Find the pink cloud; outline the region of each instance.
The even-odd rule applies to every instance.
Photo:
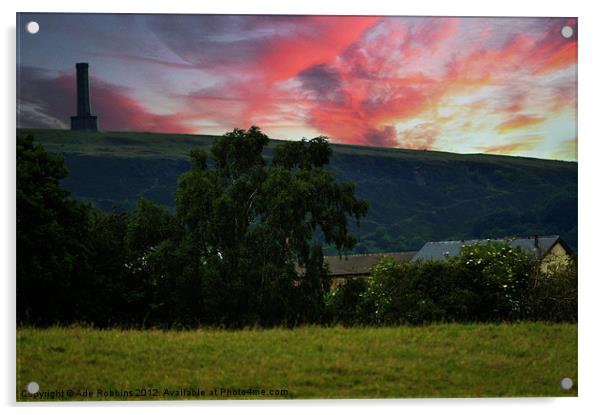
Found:
[[[545,121],[544,117],[526,114],[520,114],[509,118],[497,126],[496,129],[499,133],[504,133],[523,128],[532,126],[537,125]]]
[[[530,136],[526,136],[519,140],[504,144],[498,145],[489,146],[485,146],[479,147],[483,152],[487,154],[516,154],[531,150],[535,148],[537,144],[543,141],[544,137],[540,135],[532,135]]]
[[[268,42],[264,53],[258,60],[256,70],[260,71],[263,77],[268,83],[291,78],[303,70],[315,65],[331,63],[367,30],[378,22],[382,18],[373,16],[359,17],[309,16],[305,18],[306,30],[299,32],[295,32],[290,36],[277,36]]]
[[[435,125],[428,123],[422,123],[411,129],[405,131],[401,134],[402,140],[400,144],[405,148],[424,150],[430,149],[436,141],[439,135],[439,133]]]

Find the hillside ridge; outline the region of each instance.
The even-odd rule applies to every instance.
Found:
[[[332,143],[333,156],[327,168],[340,180],[355,182],[357,195],[370,201],[369,213],[359,228],[351,225],[360,242],[353,253],[372,253],[417,250],[427,241],[471,239],[552,234],[559,234],[573,249],[577,251],[577,162],[497,155],[450,153],[446,152],[357,146]],[[188,154],[192,148],[209,148],[216,136],[183,135],[162,133],[76,132],[65,130],[18,129],[17,134],[30,134],[49,151],[63,156],[70,172],[62,184],[78,198],[89,201],[103,210],[129,211],[141,196],[172,208],[178,176],[189,169]],[[270,159],[274,149],[283,140],[272,140],[264,155]]]
[[[219,135],[192,134],[119,131],[105,131],[89,132],[53,129],[17,128],[17,134],[31,134],[48,149],[54,152],[95,155],[107,150],[103,145],[118,145],[122,147],[157,145],[157,140],[171,140],[165,144],[194,147],[192,145],[208,147]],[[532,157],[496,154],[476,153],[458,153],[440,150],[425,150],[395,147],[366,146],[355,144],[329,142],[335,153],[359,152],[363,154],[383,155],[392,157],[403,155],[462,158],[485,157],[491,160],[502,160],[506,162],[513,160],[520,161],[533,161],[576,164],[575,161],[536,158]],[[137,156],[152,157],[152,155],[171,158],[173,155],[170,151],[165,154],[145,153],[142,149]],[[270,138],[269,148],[290,140]],[[127,157],[129,153],[115,153],[115,157]],[[178,158],[187,159],[188,153],[182,153]]]

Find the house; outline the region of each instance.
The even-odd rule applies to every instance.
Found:
[[[477,244],[483,244],[489,242],[503,242],[508,241],[512,247],[520,248],[525,252],[533,254],[540,262],[540,268],[542,272],[546,272],[553,268],[568,264],[569,260],[575,255],[570,248],[557,234],[553,236],[538,236],[518,238],[469,240],[431,242],[427,242],[416,254],[410,261],[413,262],[424,260],[443,260],[450,256],[453,257],[459,255],[462,247]]]
[[[396,261],[402,263],[409,262],[416,253],[415,250],[410,252],[395,252],[389,253],[367,254],[340,256],[325,256],[324,261],[328,266],[329,272],[333,279],[333,285],[339,285],[349,278],[364,277],[368,277],[370,273],[370,268],[380,262],[386,257],[390,257]]]
[[[330,275],[333,279],[333,285],[337,286],[351,278],[364,278],[369,277],[371,268],[382,261],[385,257],[389,257],[400,263],[415,262],[421,260],[444,260],[448,257],[459,256],[462,246],[477,244],[484,244],[488,242],[509,242],[512,247],[519,247],[525,252],[533,254],[540,262],[540,268],[544,273],[552,269],[567,264],[575,255],[571,248],[557,235],[552,236],[539,236],[516,238],[468,240],[428,242],[418,251],[414,251],[338,256],[325,256],[324,261],[328,266]]]

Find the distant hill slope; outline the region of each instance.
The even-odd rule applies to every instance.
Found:
[[[360,240],[355,252],[381,252],[419,249],[425,241],[530,235],[559,234],[577,251],[577,163],[517,157],[475,154],[471,155],[440,152],[354,146],[333,144],[334,155],[329,168],[340,180],[356,182],[357,194],[370,202],[370,212],[359,229],[354,229]],[[192,148],[209,148],[215,136],[117,132],[90,133],[61,130],[18,129],[18,134],[30,134],[49,151],[63,155],[71,173],[62,183],[78,198],[88,200],[101,209],[129,210],[141,195],[171,207],[178,175],[190,168],[186,157]],[[272,140],[265,154],[270,156],[278,140]]]

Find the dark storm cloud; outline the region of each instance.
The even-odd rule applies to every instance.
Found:
[[[18,127],[49,128],[67,128],[69,121],[69,116],[75,112],[74,89],[66,83],[65,75],[58,76],[52,72],[39,68],[23,66],[19,69],[18,90],[18,111],[17,115]]]
[[[347,101],[340,76],[335,69],[328,65],[323,64],[321,65],[315,65],[299,73],[298,78],[302,83],[303,90],[310,91],[313,97],[320,101],[327,101],[334,104],[344,105]]]
[[[299,29],[299,25],[303,20],[304,16],[237,16],[215,15],[181,15],[163,16],[146,16],[145,20],[147,28],[153,32],[159,41],[182,60],[194,66],[202,68],[214,68],[221,65],[242,65],[255,60],[265,52],[267,46],[276,38],[287,35]]]
[[[396,139],[397,134],[395,128],[392,126],[386,126],[379,129],[374,128],[369,130],[365,133],[364,138],[365,142],[371,145],[381,147],[395,147],[399,145]]]

